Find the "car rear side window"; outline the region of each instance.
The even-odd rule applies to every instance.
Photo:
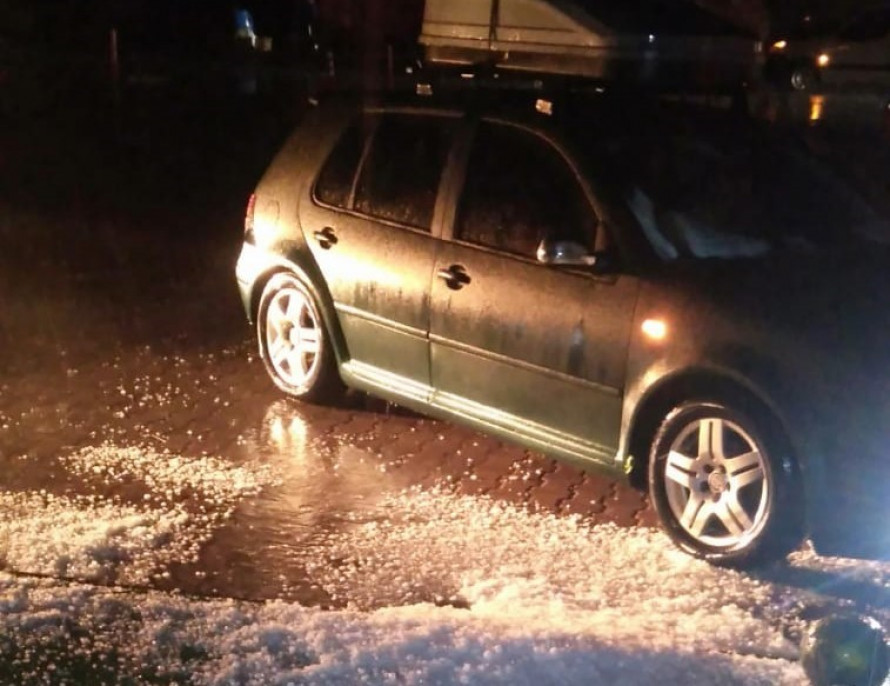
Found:
[[[325,163],[319,176],[315,191],[316,197],[320,202],[337,207],[348,208],[355,175],[361,158],[364,138],[360,125],[353,125],[342,136]]]
[[[356,190],[355,210],[379,218],[428,230],[431,226],[438,189],[457,123],[455,119],[436,116],[388,115],[380,123],[375,133],[372,146],[364,163]]]
[[[469,163],[457,226],[457,237],[461,240],[526,257],[534,257],[541,240],[573,241],[593,250],[597,219],[575,173],[566,160],[550,143],[531,133],[511,126],[483,123],[477,133]]]

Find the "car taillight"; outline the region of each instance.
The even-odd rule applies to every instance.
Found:
[[[253,244],[255,242],[254,229],[254,221],[256,198],[256,193],[250,195],[246,209],[244,223],[244,238],[245,242]]]

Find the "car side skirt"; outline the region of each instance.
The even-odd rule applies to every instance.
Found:
[[[347,385],[397,403],[427,415],[454,420],[484,432],[544,453],[583,468],[593,468],[621,474],[620,465],[613,450],[546,427],[455,395],[438,391],[428,386],[356,360],[351,360],[340,366],[341,378]]]

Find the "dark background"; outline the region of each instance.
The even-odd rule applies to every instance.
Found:
[[[172,47],[187,42],[193,45],[217,46],[231,30],[235,8],[246,8],[254,14],[258,33],[284,41],[291,32],[299,32],[298,24],[305,16],[305,0],[17,0],[0,0],[0,35],[44,43],[95,48],[112,24],[136,38],[155,41]],[[392,39],[405,40],[415,36],[423,9],[423,0],[316,0],[317,11],[326,30],[332,33],[344,33],[357,38],[368,33],[376,33]],[[836,22],[851,10],[871,4],[870,0],[696,0],[700,4],[710,8],[761,34],[782,31],[799,24],[805,16],[819,24]]]

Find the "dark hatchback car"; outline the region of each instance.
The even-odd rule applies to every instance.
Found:
[[[885,551],[890,403],[890,353],[886,341],[890,263],[882,222],[858,196],[796,143],[779,139],[742,116],[669,102],[605,95],[539,99],[534,94],[365,105],[330,104],[314,110],[272,163],[251,200],[236,278],[268,372],[280,389],[297,398],[329,402],[348,385],[433,415],[462,422],[579,465],[611,469],[648,488],[665,530],[684,550],[717,563],[741,566],[781,558],[810,535],[821,552],[874,555]]]

